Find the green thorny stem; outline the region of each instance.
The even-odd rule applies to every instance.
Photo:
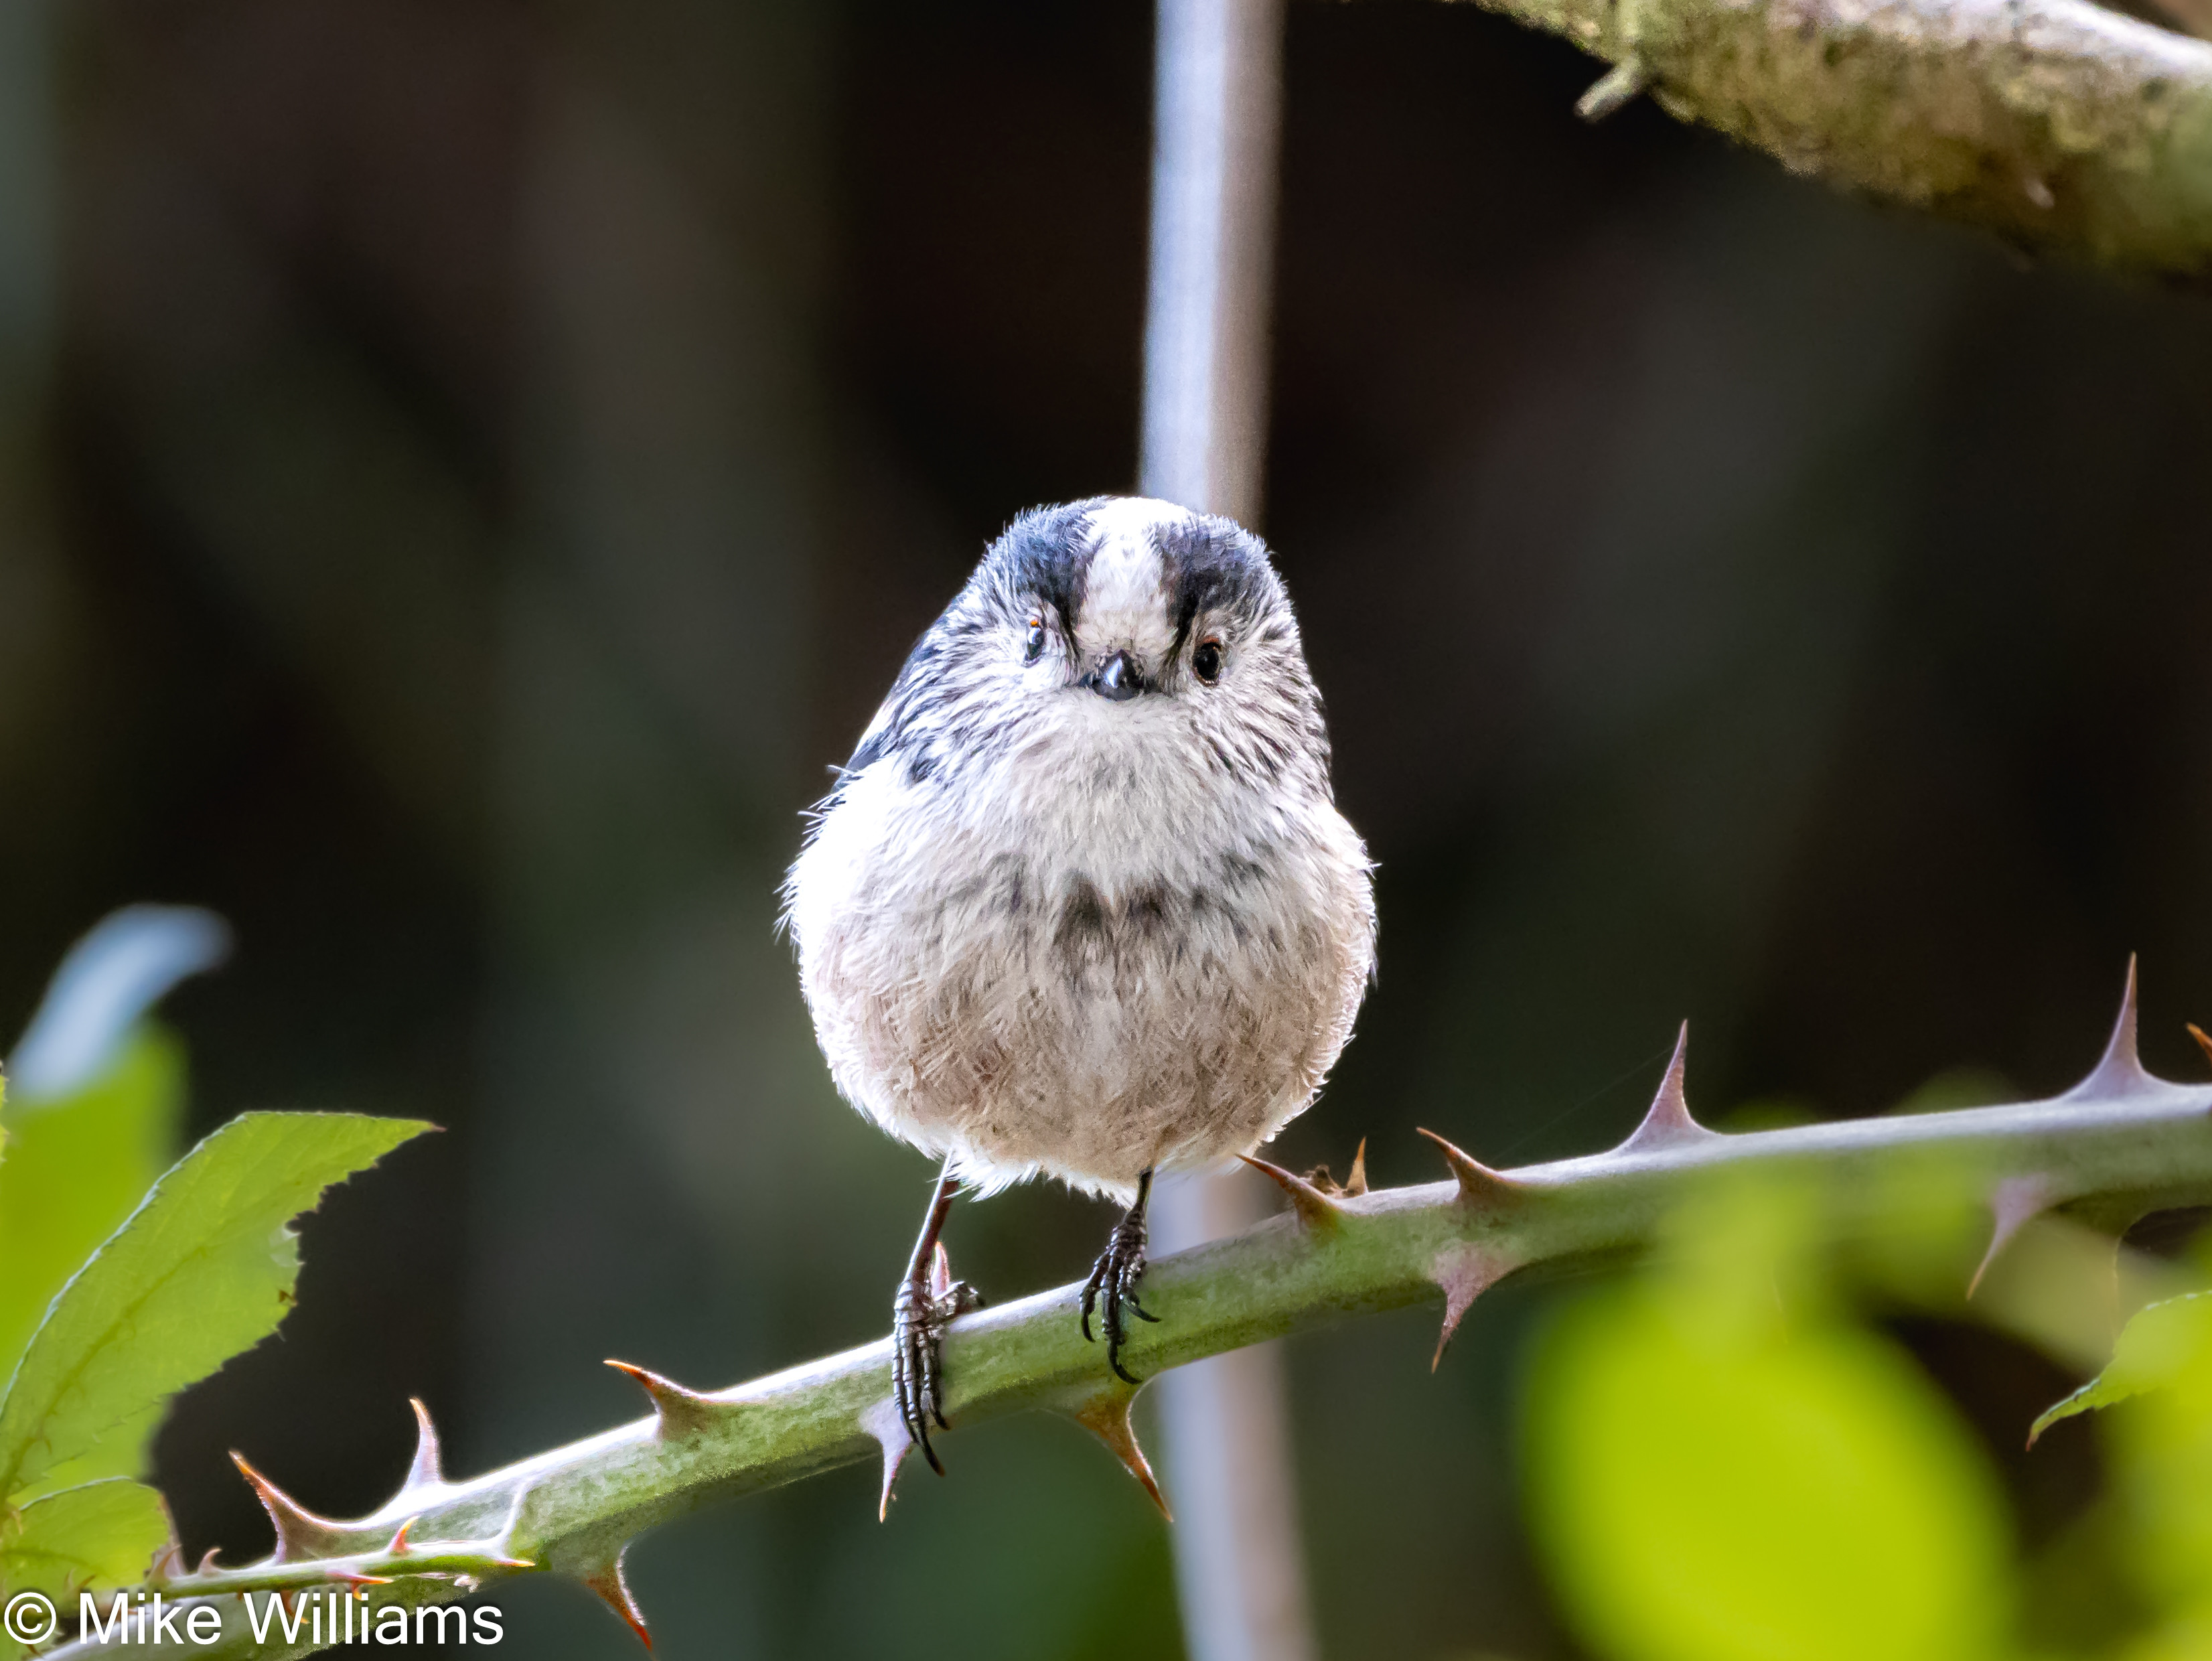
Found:
[[[1931,1190],[1905,1179],[1932,1163],[1960,1174],[1987,1202],[1992,1222],[1984,1266],[2031,1217],[2063,1208],[2114,1232],[2153,1210],[2212,1202],[2212,1089],[2154,1080],[2138,1062],[2133,964],[2120,1016],[2101,1062],[2078,1086],[2050,1100],[1723,1135],[1698,1126],[1686,1108],[1680,1044],[1648,1116],[1611,1153],[1498,1172],[1433,1135],[1453,1175],[1446,1183],[1364,1193],[1334,1189],[1262,1165],[1288,1193],[1292,1209],[1243,1233],[1152,1263],[1144,1291],[1161,1321],[1134,1335],[1124,1354],[1147,1374],[1355,1315],[1443,1298],[1445,1341],[1477,1294],[1516,1270],[1614,1256],[1650,1246],[1663,1218],[1696,1184],[1723,1171],[1823,1180],[1840,1226],[1875,1232],[1905,1226]],[[421,1442],[404,1485],[372,1516],[344,1522],[314,1516],[246,1467],[276,1528],[276,1553],[252,1567],[161,1575],[147,1583],[167,1599],[205,1597],[224,1614],[224,1635],[199,1655],[270,1658],[312,1653],[313,1644],[253,1643],[239,1592],[342,1585],[373,1607],[447,1602],[507,1574],[550,1570],[590,1586],[650,1642],[621,1573],[622,1552],[638,1532],[706,1504],[880,1457],[884,1506],[908,1445],[890,1396],[890,1350],[881,1342],[708,1395],[620,1363],[654,1401],[654,1415],[462,1482],[444,1478],[434,1430],[417,1403]],[[1061,1412],[1097,1434],[1158,1500],[1158,1490],[1128,1425],[1133,1390],[1114,1380],[1077,1328],[1078,1288],[1071,1285],[959,1319],[945,1342],[947,1412],[961,1428],[1027,1409]],[[74,1658],[101,1646],[79,1639],[56,1654]]]
[[[1803,173],[1990,228],[2021,247],[2070,252],[2110,265],[2164,275],[2198,286],[2212,281],[2212,44],[2080,0],[1477,0],[1528,27],[1563,36],[1613,66],[1577,106],[1586,119],[1601,119],[1646,91],[1673,117],[1711,126]],[[2207,0],[2156,0],[2162,9],[2205,26]]]

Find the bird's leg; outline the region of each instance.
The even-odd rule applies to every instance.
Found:
[[[1081,1326],[1086,1340],[1091,1340],[1091,1317],[1096,1305],[1103,1301],[1103,1326],[1108,1347],[1109,1368],[1118,1377],[1133,1385],[1139,1382],[1121,1367],[1118,1357],[1127,1335],[1123,1322],[1124,1308],[1149,1323],[1158,1319],[1141,1308],[1135,1290],[1146,1266],[1147,1234],[1146,1215],[1153,1172],[1148,1169],[1140,1175],[1135,1201],[1109,1233],[1107,1247],[1096,1262],[1083,1292]]]
[[[929,1420],[949,1428],[941,1406],[940,1348],[944,1331],[957,1316],[981,1306],[982,1299],[972,1287],[952,1280],[940,1235],[957,1190],[950,1159],[938,1179],[921,1234],[895,1299],[892,1336],[895,1394],[902,1420],[933,1469],[942,1475],[944,1469],[930,1443]]]

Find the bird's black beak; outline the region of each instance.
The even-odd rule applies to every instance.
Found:
[[[1143,690],[1140,672],[1136,662],[1127,650],[1116,652],[1086,679],[1086,683],[1097,694],[1119,703],[1134,697]]]

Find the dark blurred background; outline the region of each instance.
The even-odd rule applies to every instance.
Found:
[[[836,1103],[810,1038],[772,893],[801,823],[917,633],[1012,511],[1133,480],[1148,181],[1151,15],[1142,4],[605,0],[10,0],[0,58],[0,1025],[18,1031],[58,953],[107,907],[140,897],[210,904],[237,925],[236,962],[171,1002],[196,1059],[195,1129],[256,1105],[425,1114],[450,1127],[337,1195],[307,1226],[303,1305],[281,1337],[186,1397],[160,1449],[187,1546],[258,1549],[267,1530],[222,1456],[233,1445],[326,1512],[374,1504],[403,1469],[419,1392],[471,1470],[636,1414],[606,1354],[718,1384],[878,1335],[931,1172]],[[1634,1123],[1685,1014],[1699,1110],[1877,1112],[1963,1064],[2046,1092],[2087,1070],[2138,950],[2153,1067],[2192,1076],[2182,1019],[2211,1016],[2212,310],[1839,198],[1640,106],[1593,130],[1570,112],[1594,64],[1465,5],[1297,1],[1290,12],[1273,444],[1266,518],[1334,718],[1340,800],[1381,861],[1382,977],[1334,1083],[1282,1142],[1285,1163],[1344,1162],[1364,1135],[1378,1181],[1432,1179],[1417,1123],[1504,1164],[1600,1147]],[[1138,1489],[1078,1432],[1038,1420],[951,1438],[947,1482],[911,1473],[884,1527],[862,1469],[711,1512],[643,1542],[632,1579],[672,1656],[1158,1657],[1177,1652],[1166,1536]],[[1425,1311],[1306,1339],[1291,1348],[1312,1578],[1327,1650],[1336,1658],[1570,1655],[1522,1544],[1510,1449],[1516,1335],[1553,1291],[1507,1287],[1480,1306],[1436,1378]],[[2062,1524],[2094,1482],[2087,1436],[2019,1456],[2020,1427],[2069,1381],[1993,1338],[1923,1345],[2014,1477],[2031,1542]],[[961,1209],[951,1236],[966,1271],[1002,1297],[1079,1274],[1103,1217],[1043,1189]],[[574,1587],[529,1585],[501,1598],[524,1654],[613,1657],[633,1640]]]

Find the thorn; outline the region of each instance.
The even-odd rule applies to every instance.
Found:
[[[653,1641],[644,1618],[628,1586],[623,1568],[623,1548],[598,1567],[582,1577],[582,1583],[599,1596],[623,1619],[648,1651],[653,1649]]]
[[[392,1578],[365,1574],[349,1571],[338,1570],[331,1572],[327,1579],[332,1584],[343,1584],[356,1587],[392,1584]]]
[[[1364,1136],[1359,1142],[1343,1189],[1345,1194],[1351,1196],[1364,1196],[1370,1190],[1364,1166],[1364,1153],[1366,1140]]]
[[[654,1405],[659,1419],[657,1434],[665,1442],[708,1428],[734,1410],[733,1405],[687,1389],[648,1369],[610,1359],[605,1364],[630,1377],[645,1390]]]
[[[2194,1023],[2187,1023],[2187,1029],[2205,1053],[2208,1062],[2212,1062],[2212,1036]]]
[[[1477,1297],[1521,1265],[1516,1258],[1482,1246],[1466,1243],[1445,1248],[1431,1263],[1429,1277],[1444,1292],[1446,1307],[1442,1328],[1431,1365],[1431,1372],[1436,1372],[1461,1320]]]
[[[386,1548],[386,1554],[391,1555],[404,1555],[409,1551],[408,1536],[410,1531],[420,1518],[411,1518],[402,1523]]]
[[[1285,1191],[1302,1224],[1316,1234],[1330,1233],[1341,1226],[1343,1214],[1340,1207],[1310,1183],[1282,1168],[1249,1156],[1239,1155],[1243,1162],[1268,1177]]]
[[[1672,1058],[1646,1116],[1632,1135],[1613,1151],[1617,1153],[1643,1153],[1719,1139],[1718,1134],[1696,1123],[1688,1108],[1684,1088],[1688,1022],[1681,1025]]]
[[[1577,115],[1589,123],[1601,122],[1640,96],[1651,84],[1651,76],[1642,60],[1632,52],[1585,91],[1575,106]]]
[[[184,1573],[184,1558],[180,1545],[173,1539],[157,1550],[149,1572],[149,1582],[161,1582],[181,1577]]]
[[[417,1445],[402,1488],[403,1494],[444,1486],[441,1440],[426,1406],[420,1398],[409,1398],[416,1421],[418,1433]]]
[[[1136,1392],[1124,1389],[1109,1389],[1067,1412],[1068,1415],[1099,1439],[1142,1486],[1164,1518],[1171,1523],[1174,1519],[1154,1474],[1135,1434],[1130,1414]]]
[[[2037,1173],[2005,1178],[1997,1183],[1989,1201],[1994,1225],[1990,1241],[1967,1287],[1966,1298],[1972,1299],[1996,1257],[2027,1223],[2047,1208],[2054,1196],[2051,1179]]]
[[[2136,958],[2130,955],[2122,1007],[2103,1056],[2091,1073],[2060,1099],[2063,1100],[2130,1094],[2156,1086],[2158,1083],[2141,1065],[2137,1048],[2138,1005]]]
[[[220,1548],[210,1548],[204,1555],[194,1573],[203,1575],[220,1572],[218,1561]]]
[[[860,1427],[878,1441],[882,1451],[882,1475],[878,1513],[878,1522],[886,1521],[894,1486],[904,1460],[915,1445],[902,1417],[896,1397],[889,1396],[860,1415]]]
[[[272,1561],[281,1563],[338,1555],[346,1541],[343,1525],[306,1510],[256,1470],[243,1457],[234,1450],[230,1457],[257,1494],[275,1529],[276,1546]]]
[[[1417,1127],[1419,1133],[1437,1145],[1459,1183],[1458,1202],[1465,1206],[1487,1209],[1516,1196],[1521,1185],[1483,1165],[1436,1133]]]

